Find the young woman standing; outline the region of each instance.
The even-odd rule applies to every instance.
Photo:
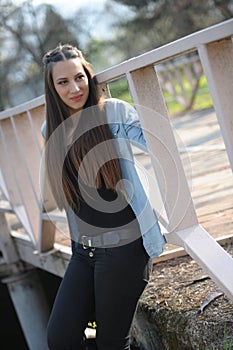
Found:
[[[46,141],[46,168],[52,192],[58,207],[66,211],[71,239],[72,256],[56,297],[48,325],[48,345],[51,350],[74,350],[82,349],[85,329],[89,320],[94,318],[97,324],[96,342],[98,350],[130,350],[130,330],[139,299],[149,280],[150,258],[160,254],[165,243],[156,218],[136,171],[131,146],[132,142],[146,151],[146,144],[136,111],[130,104],[117,99],[103,99],[98,96],[95,80],[90,65],[83,56],[80,50],[67,44],[61,45],[46,53],[43,59],[44,67],[46,107],[46,120],[41,129]]]

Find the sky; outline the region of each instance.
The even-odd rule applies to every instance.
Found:
[[[102,5],[102,6],[105,4],[106,0],[88,0],[90,1],[84,0],[79,0],[75,1],[69,0],[71,1],[57,0],[33,0],[33,5],[38,5],[44,3],[50,4],[56,7],[60,13],[61,12],[64,16],[71,14],[79,8],[88,6],[89,7],[99,6]]]
[[[105,40],[109,40],[113,34],[114,26],[116,19],[114,12],[118,14],[119,13],[123,16],[127,13],[128,15],[128,9],[124,6],[116,2],[113,7],[114,11],[112,12],[105,9],[105,5],[107,4],[107,0],[31,0],[35,7],[42,4],[49,4],[53,6],[60,13],[63,18],[68,18],[73,16],[79,9],[83,11],[82,15],[86,14],[85,18],[83,22],[87,29],[86,34],[79,33],[79,42],[83,48],[87,39],[87,33],[89,33],[93,39],[94,38]],[[13,0],[18,6],[26,0]]]
[[[108,13],[103,12],[105,3],[108,1],[106,0],[65,0],[67,1],[61,0],[32,0],[33,5],[36,6],[46,3],[54,6],[57,10],[64,18],[68,17],[72,17],[73,14],[80,9],[84,9],[87,8],[88,15],[85,23],[88,25],[89,31],[95,37],[98,33],[98,37],[103,39],[109,37],[111,34],[111,30],[110,30],[113,19]],[[23,0],[14,0],[15,4],[19,5],[25,1]],[[100,20],[96,22],[96,17],[97,19],[98,15]],[[82,39],[80,36],[80,42]]]

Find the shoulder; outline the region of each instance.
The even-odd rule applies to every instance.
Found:
[[[110,98],[105,100],[105,105],[107,116],[111,120],[117,118],[117,120],[122,119],[120,120],[124,120],[130,112],[130,111],[134,110],[135,111],[134,107],[131,106],[130,103],[127,102],[116,98]]]
[[[107,98],[109,99],[105,99],[105,102],[104,100],[106,106],[110,108],[119,108],[123,107],[125,108],[128,104],[129,106],[129,103],[120,99],[116,98]]]

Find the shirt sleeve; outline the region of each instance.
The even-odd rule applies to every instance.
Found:
[[[41,127],[41,133],[44,139],[46,138],[46,121],[44,121]]]
[[[141,125],[138,114],[135,108],[128,103],[127,102],[123,102],[124,112],[123,119],[123,123],[126,134],[128,138],[134,145],[138,147],[144,151],[148,152],[147,147],[146,141],[144,137],[143,131]]]

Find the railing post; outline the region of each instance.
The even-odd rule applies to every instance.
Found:
[[[40,207],[39,233],[38,236],[37,249],[39,253],[43,253],[54,249],[54,245],[56,230],[56,226],[54,222],[48,220],[44,220],[43,215],[44,211],[45,212],[51,211],[57,208],[54,198],[52,194],[48,179],[46,175],[44,163],[44,157],[41,161],[40,174],[40,194],[41,200]]]
[[[232,170],[233,170],[233,112],[232,108],[233,86],[233,47],[232,38],[228,38],[223,40],[199,46],[198,50],[202,65],[206,76],[213,102],[225,144]]]
[[[156,174],[168,219],[168,233],[165,235],[168,243],[180,245],[186,250],[220,287],[227,296],[233,300],[233,281],[232,277],[233,265],[233,260],[229,254],[199,225],[193,204],[177,147],[170,123],[168,119],[168,114],[156,74],[153,66],[147,67],[127,74],[128,81],[131,93],[140,116],[142,125],[152,160],[153,167]]]
[[[168,224],[167,228],[168,232],[178,231],[197,224],[197,219],[190,192],[181,161],[171,125],[169,119],[167,110],[159,83],[157,75],[153,66],[134,71],[127,74],[130,91],[138,111],[141,118],[141,122],[150,153],[153,167],[159,184],[161,195],[168,219]]]
[[[4,263],[11,265],[18,264],[19,258],[18,254],[12,240],[5,215],[5,213],[0,211],[0,251],[1,249],[3,255]],[[17,270],[20,269],[18,265]]]
[[[97,85],[99,95],[104,97],[105,98],[110,98],[111,96],[109,88],[107,83],[102,83]]]

